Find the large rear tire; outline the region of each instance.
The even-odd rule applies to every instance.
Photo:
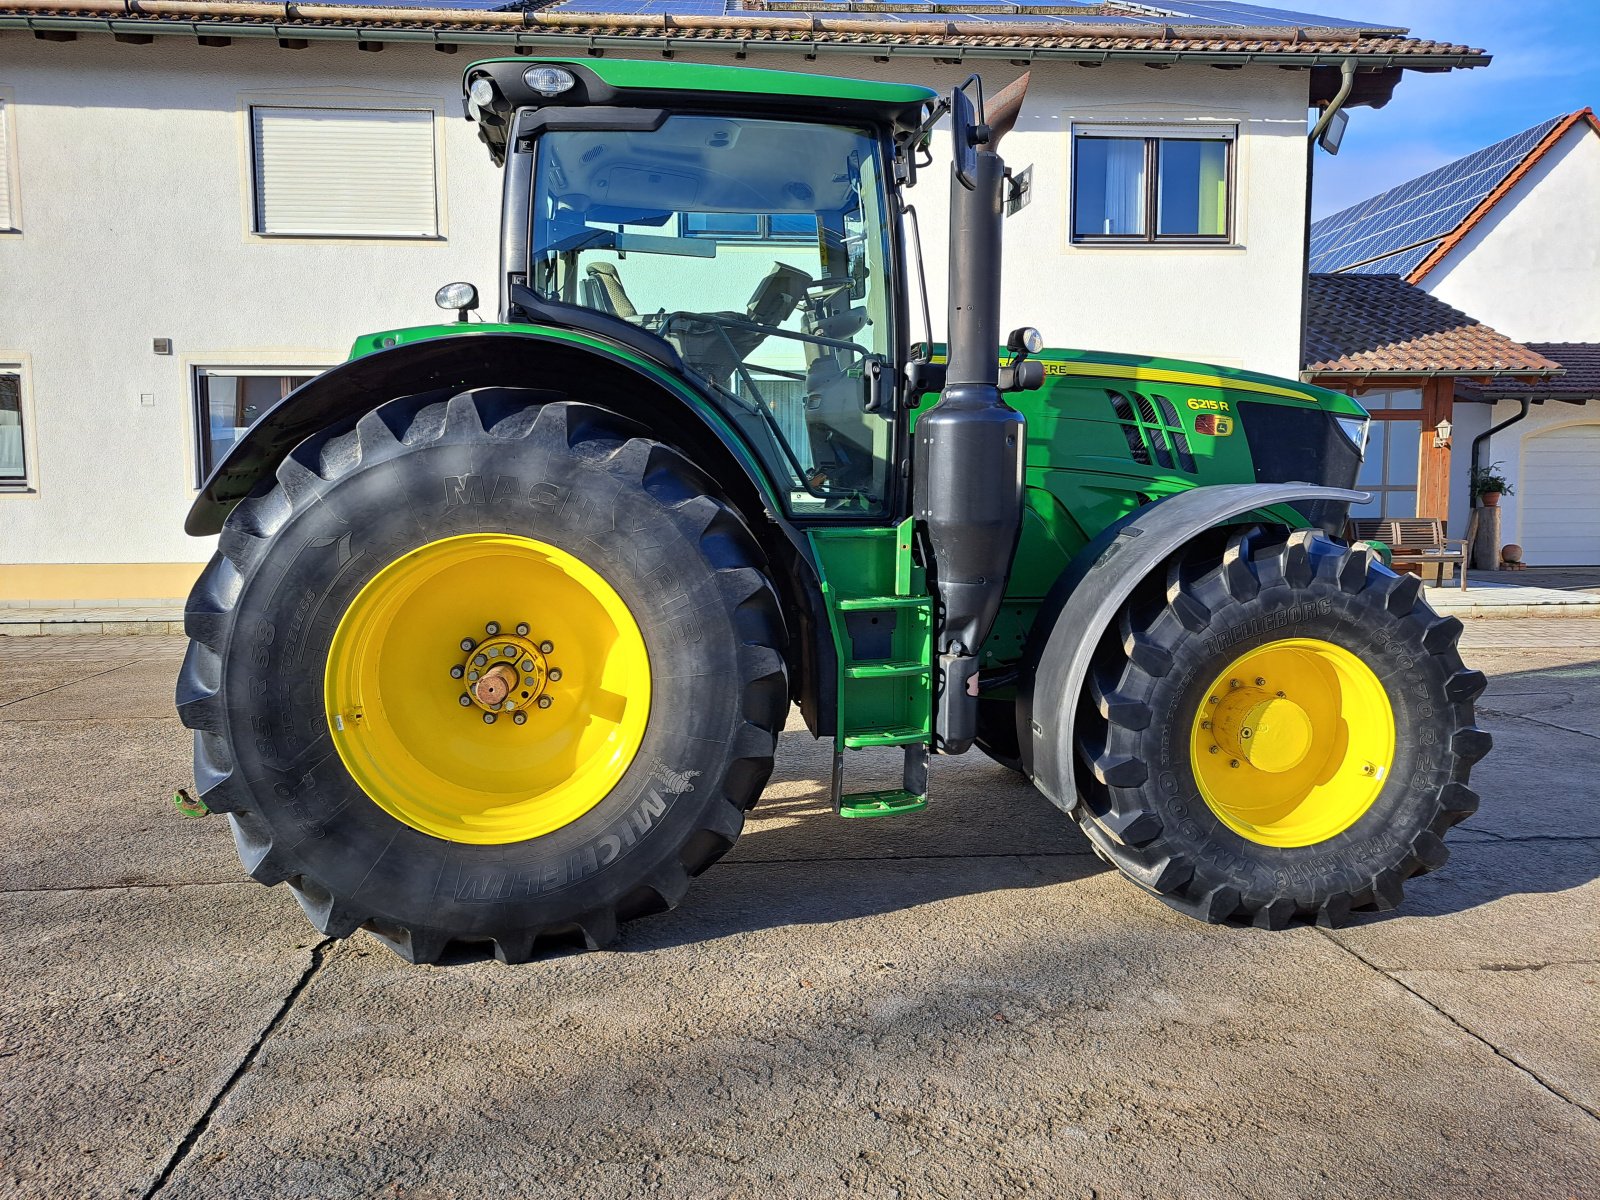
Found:
[[[180,716],[195,732],[195,779],[209,808],[228,814],[243,864],[263,884],[287,883],[319,931],[340,938],[366,927],[407,960],[431,963],[463,947],[486,947],[505,962],[524,961],[545,946],[600,947],[614,938],[619,920],[673,907],[696,875],[731,848],[767,779],[788,700],[782,617],[761,551],[739,517],[684,457],[607,411],[520,389],[481,389],[451,397],[419,396],[385,403],[350,428],[310,437],[229,517],[216,555],[190,595],[185,626],[192,639],[177,688]]]
[[[1386,570],[1365,548],[1348,548],[1310,531],[1265,533],[1254,528],[1234,532],[1223,552],[1181,554],[1131,598],[1098,647],[1075,723],[1078,821],[1100,855],[1169,905],[1210,922],[1239,918],[1279,929],[1298,916],[1336,925],[1355,909],[1391,909],[1401,902],[1403,880],[1445,863],[1445,831],[1474,812],[1479,800],[1467,785],[1470,767],[1490,749],[1490,736],[1474,726],[1473,702],[1486,684],[1482,673],[1464,668],[1456,648],[1462,625],[1421,602],[1418,578]]]

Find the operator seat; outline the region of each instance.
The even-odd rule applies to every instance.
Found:
[[[588,265],[584,285],[584,300],[586,306],[628,320],[637,319],[638,311],[629,298],[614,264],[605,261]]]

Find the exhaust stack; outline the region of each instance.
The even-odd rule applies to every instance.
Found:
[[[997,96],[989,125],[965,94],[975,75],[952,94],[952,130],[956,149],[951,188],[949,344],[945,386],[939,400],[916,424],[914,506],[930,547],[937,607],[938,672],[935,708],[935,749],[947,755],[969,750],[976,733],[978,655],[998,613],[1021,528],[1025,418],[1003,401],[999,385],[1001,252],[1006,172],[995,145],[1015,123],[1029,79],[1026,74]]]

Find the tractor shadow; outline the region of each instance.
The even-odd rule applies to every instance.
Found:
[[[843,923],[970,895],[1059,886],[1064,904],[1108,872],[1073,823],[1020,776],[974,751],[965,757],[933,760],[929,809],[917,814],[870,820],[838,820],[828,808],[829,745],[792,728],[781,737],[776,770],[737,847],[699,881],[677,914],[628,925],[620,950],[641,951],[781,926]],[[1408,881],[1404,905],[1391,913],[1358,912],[1351,923],[1365,926],[1402,918],[1444,918],[1518,896],[1568,891],[1600,879],[1600,807],[1592,803],[1600,770],[1600,661],[1495,675],[1480,705],[1479,723],[1495,735],[1495,750],[1474,769],[1472,782],[1482,799],[1480,811],[1447,837],[1452,859],[1437,872]],[[847,787],[853,790],[897,785],[899,755],[888,750],[854,752],[847,760]],[[1129,909],[1160,902],[1123,883]]]

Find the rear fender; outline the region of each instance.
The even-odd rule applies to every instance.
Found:
[[[1106,529],[1080,552],[1046,597],[1030,634],[1019,680],[1017,729],[1023,767],[1047,798],[1067,812],[1077,803],[1073,758],[1073,721],[1096,644],[1124,602],[1153,569],[1192,539],[1235,518],[1281,504],[1313,499],[1361,503],[1370,498],[1364,493],[1302,483],[1220,485],[1195,488],[1149,504]]]
[[[315,377],[273,406],[230,450],[203,485],[185,521],[186,532],[195,536],[218,533],[229,511],[264,478],[272,474],[294,446],[312,434],[344,421],[352,421],[388,400],[437,390],[445,395],[486,385],[565,390],[574,397],[632,416],[693,454],[705,450],[701,466],[732,492],[741,506],[753,502],[777,520],[782,513],[753,449],[706,399],[671,373],[635,353],[579,333],[549,328],[524,331],[477,331],[412,340],[359,357]],[[738,472],[732,480],[716,470],[715,458],[731,459]]]

